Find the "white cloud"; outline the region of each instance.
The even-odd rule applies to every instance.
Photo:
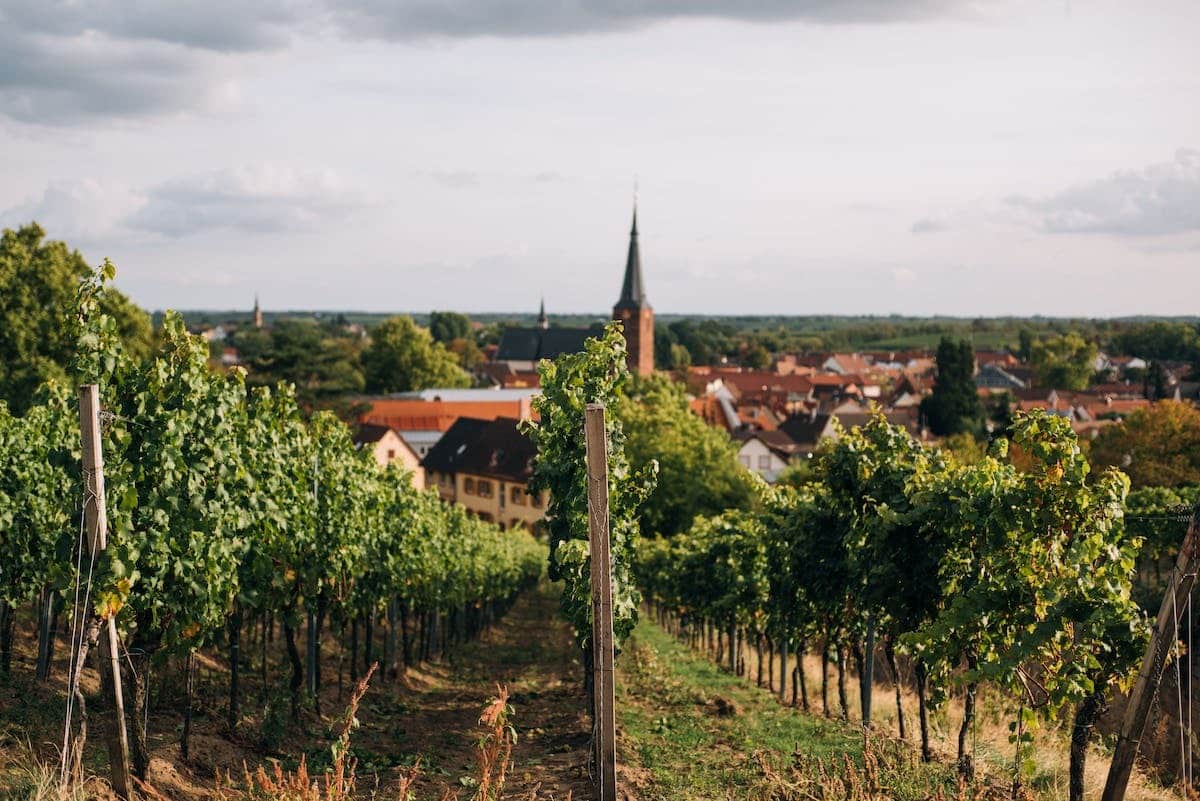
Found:
[[[1050,197],[1035,199],[1016,195],[1008,199],[1009,205],[1020,213],[1027,224],[1050,233],[1099,233],[1133,237],[1167,235],[1200,231],[1200,150],[1180,149],[1172,161],[1150,165],[1144,169],[1119,171],[1106,178],[1071,188]]]
[[[147,203],[125,221],[130,227],[171,237],[180,237],[213,229],[233,229],[250,232],[271,232],[308,229],[340,220],[370,202],[365,194],[335,171],[328,169],[305,169],[277,164],[258,164],[169,181],[147,190]]]
[[[39,197],[0,212],[0,224],[6,227],[14,227],[34,221],[46,228],[52,238],[73,242],[88,243],[106,239],[122,226],[125,219],[144,205],[147,199],[144,194],[127,185],[101,182],[93,179],[51,182]]]
[[[11,227],[34,220],[44,225],[53,238],[99,243],[119,238],[155,236],[178,238],[213,230],[235,230],[252,233],[306,230],[338,222],[374,200],[339,173],[327,168],[300,168],[279,164],[257,164],[177,179],[142,188],[87,179],[50,183],[40,197],[0,212],[0,223]]]

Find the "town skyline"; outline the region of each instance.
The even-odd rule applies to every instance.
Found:
[[[117,285],[146,308],[239,308],[257,291],[268,308],[520,310],[545,297],[551,311],[574,314],[602,308],[614,297],[635,182],[639,185],[646,282],[660,314],[930,314],[1094,317],[1192,314],[1200,284],[1200,57],[1190,34],[1200,26],[1200,7],[1178,0],[1065,4],[973,0],[684,2],[562,7],[552,15],[522,2],[493,15],[486,4],[417,3],[361,8],[331,0],[246,6],[182,3],[145,10],[114,0],[105,14],[86,1],[45,14],[37,2],[15,2],[0,12],[0,227],[36,221],[95,263],[110,256],[119,269]]]

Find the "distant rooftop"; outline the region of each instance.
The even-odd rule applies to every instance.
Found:
[[[458,402],[483,401],[516,401],[533,397],[541,393],[539,388],[511,388],[507,389],[497,388],[432,388],[423,390],[388,394],[384,397],[391,399]]]

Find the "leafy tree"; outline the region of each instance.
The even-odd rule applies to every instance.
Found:
[[[378,393],[409,391],[433,387],[464,387],[470,385],[470,378],[458,365],[458,359],[440,343],[435,342],[428,331],[417,326],[410,316],[395,316],[376,326],[371,332],[371,342],[361,357],[368,391]]]
[[[771,366],[771,355],[767,348],[761,344],[757,343],[747,349],[743,357],[743,362],[747,367],[757,370],[763,370]]]
[[[798,489],[815,480],[814,460],[810,458],[795,461],[791,463],[780,472],[776,479],[775,485],[789,487],[793,489]]]
[[[1016,353],[1017,358],[1023,362],[1027,362],[1031,359],[1032,353],[1032,349],[1035,338],[1034,332],[1028,328],[1021,328],[1018,335],[1019,344]]]
[[[484,360],[484,355],[472,338],[456,338],[445,343],[446,350],[454,354],[462,368],[469,371],[481,364]]]
[[[31,405],[36,388],[46,380],[66,380],[75,342],[66,316],[80,282],[92,272],[79,252],[70,250],[63,242],[47,240],[45,232],[38,224],[32,223],[14,230],[6,228],[0,236],[0,399],[6,399],[14,412],[21,413]],[[117,291],[109,288],[98,301],[104,313],[113,321],[126,349],[136,356],[144,356],[149,350],[151,335],[150,317]]]
[[[347,336],[338,328],[311,320],[281,319],[267,329],[240,328],[231,339],[237,349],[248,372],[247,381],[251,386],[271,386],[281,382],[293,384],[300,407],[308,410],[329,407],[338,397],[364,390],[364,380],[359,361],[360,344],[357,338]]]
[[[1177,487],[1200,483],[1200,411],[1190,404],[1171,400],[1164,400],[1134,412],[1122,422],[1103,428],[1092,444],[1091,456],[1099,464],[1120,468],[1128,474],[1134,487]]]
[[[433,311],[430,315],[429,331],[434,341],[445,344],[457,340],[473,339],[470,319],[465,315],[460,313],[444,311]]]
[[[1200,354],[1200,336],[1195,325],[1180,322],[1162,321],[1151,321],[1136,324],[1118,333],[1113,339],[1113,345],[1120,353],[1150,360],[1164,360],[1195,361]]]
[[[1071,390],[1086,389],[1093,374],[1097,350],[1095,345],[1073,331],[1061,335],[1035,341],[1031,347],[1030,360],[1035,369],[1039,384],[1046,387]]]
[[[738,462],[734,445],[725,433],[706,424],[691,411],[682,385],[660,375],[643,378],[635,376],[626,394],[616,407],[626,435],[626,449],[634,471],[648,470],[653,463],[658,463],[658,482],[640,511],[641,530],[646,533],[669,536],[691,529],[694,517],[718,514],[725,509],[748,509],[753,500],[757,478]]]
[[[672,322],[668,327],[677,343],[685,347],[689,352],[692,364],[716,364],[724,357],[736,353],[737,347],[733,339],[734,329],[726,323],[712,319],[704,319],[698,323],[685,319]]]
[[[1161,362],[1155,360],[1148,364],[1142,377],[1143,387],[1143,395],[1147,398],[1153,400],[1162,400],[1168,396],[1168,379],[1166,371]]]
[[[921,413],[935,436],[944,436],[965,432],[978,435],[982,428],[982,411],[974,378],[974,351],[969,341],[942,338],[936,353],[937,373],[933,393],[921,402]]]

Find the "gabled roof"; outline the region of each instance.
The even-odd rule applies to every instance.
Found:
[[[798,455],[804,454],[808,450],[795,441],[784,432],[776,430],[777,431],[744,431],[734,433],[733,438],[743,444],[751,440],[758,440],[772,452],[786,462]]]
[[[352,439],[354,445],[358,446],[370,443],[376,443],[383,439],[392,428],[389,426],[368,422],[362,422],[357,427]]]
[[[800,414],[790,416],[780,424],[779,429],[790,437],[793,441],[804,445],[815,446],[829,423],[830,415],[822,413],[816,414]]]
[[[565,353],[576,353],[584,350],[584,344],[587,339],[599,335],[599,328],[550,328],[544,329],[536,328],[507,328],[502,333],[500,343],[494,358],[495,361],[537,361],[541,359],[553,359]]]
[[[426,455],[421,464],[428,470],[441,473],[464,473],[523,483],[528,481],[532,474],[532,461],[536,453],[536,448],[527,436],[518,430],[518,420],[510,418],[499,418],[491,421],[460,417]]]

